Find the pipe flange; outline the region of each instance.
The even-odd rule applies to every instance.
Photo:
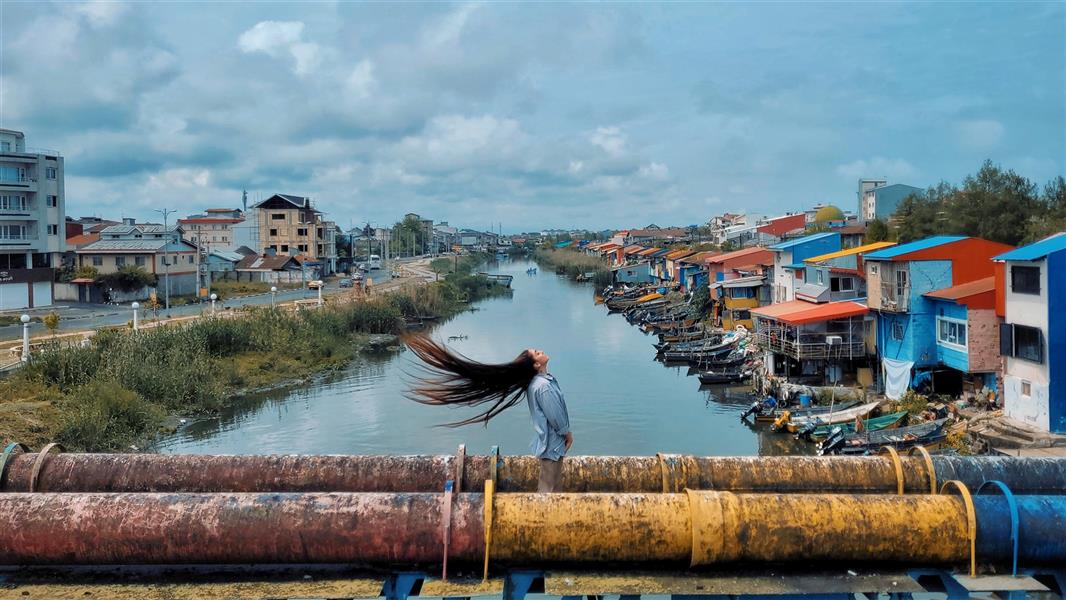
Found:
[[[959,480],[951,480],[944,483],[939,493],[944,494],[950,486],[956,488],[963,499],[968,523],[968,536],[970,544],[970,577],[976,577],[976,514],[974,504],[969,490],[963,482]]]
[[[1012,576],[1017,577],[1018,571],[1018,558],[1020,542],[1020,515],[1015,496],[1004,482],[997,480],[985,480],[977,490],[977,495],[979,495],[987,488],[991,486],[999,489],[1006,498],[1011,517],[1012,566]]]
[[[5,468],[6,468],[6,464],[10,456],[16,453],[26,453],[30,452],[30,448],[22,443],[13,442],[8,444],[0,457],[0,482],[2,482]]]
[[[930,483],[930,494],[937,494],[937,479],[935,469],[931,455],[927,449],[921,445],[916,445],[909,450],[908,455],[913,456],[916,452],[922,455],[927,470]]]
[[[44,446],[38,454],[36,459],[32,468],[28,491],[32,493],[36,491],[40,473],[46,458],[51,450],[55,449],[59,452],[64,452],[64,447],[58,443],[51,443]]]
[[[903,495],[905,491],[902,463],[898,452],[893,446],[884,446],[879,449],[879,454],[883,454],[887,453],[891,458],[895,471],[897,483],[897,495]]]

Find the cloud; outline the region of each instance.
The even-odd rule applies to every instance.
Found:
[[[658,181],[663,181],[669,178],[669,169],[665,164],[654,162],[652,162],[640,167],[638,173],[642,177]]]
[[[981,152],[989,150],[997,146],[1005,134],[1005,127],[998,121],[989,119],[962,121],[955,126],[958,138],[958,142],[963,149]]]
[[[613,127],[599,127],[589,135],[589,141],[594,145],[599,147],[610,156],[615,157],[624,154],[626,143],[626,137],[619,127],[611,126]]]
[[[305,23],[298,21],[262,21],[241,34],[238,39],[238,46],[245,54],[263,53],[276,59],[288,55],[294,60],[293,71],[298,75],[306,75],[314,71],[321,61],[321,51],[318,44],[302,41]]]
[[[377,83],[374,73],[375,65],[370,59],[363,59],[357,64],[348,77],[346,82],[349,93],[357,99],[367,99],[373,92]]]
[[[863,159],[856,160],[850,163],[837,165],[834,171],[839,175],[850,180],[857,180],[862,178],[883,177],[892,180],[907,179],[918,175],[918,170],[906,160],[901,158],[887,158],[878,156],[867,160]]]

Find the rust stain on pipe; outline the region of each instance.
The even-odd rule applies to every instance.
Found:
[[[269,455],[58,454],[45,457],[36,489],[45,492],[434,492],[442,490],[446,480],[456,476],[456,456]],[[805,492],[866,493],[895,492],[897,485],[895,468],[887,457],[705,457],[662,455],[658,457],[632,456],[577,456],[564,459],[562,489],[568,492],[675,493],[689,489],[746,492]],[[960,479],[972,488],[991,478],[1005,481],[1017,493],[1063,493],[1066,489],[1066,460],[1004,457],[934,457],[937,480]],[[499,458],[497,492],[534,492],[539,474],[539,460],[530,456],[508,456]],[[28,491],[35,455],[12,455],[0,480],[0,492]],[[462,492],[479,492],[489,475],[490,457],[470,455],[464,458]],[[929,470],[921,457],[902,457],[905,492],[924,493],[929,491]]]
[[[4,564],[153,564],[344,563],[411,564],[439,563],[441,559],[441,494],[0,494],[0,561]],[[481,557],[484,551],[480,496],[458,497],[453,508],[450,554],[457,559],[473,560]]]

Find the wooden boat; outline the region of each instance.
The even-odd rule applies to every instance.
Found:
[[[698,378],[701,384],[724,384],[737,382],[742,380],[747,377],[747,373],[739,369],[735,370],[705,371],[699,374]]]
[[[819,444],[818,455],[834,454],[855,455],[875,454],[883,447],[889,446],[899,450],[921,445],[927,448],[939,446],[946,438],[947,433],[943,427],[948,419],[945,418],[900,428],[866,432],[848,435],[833,435]]]
[[[770,428],[774,431],[780,431],[785,430],[794,433],[809,422],[814,422],[820,424],[830,424],[843,423],[854,420],[859,417],[864,417],[874,410],[880,402],[876,401],[841,410],[834,406],[832,410],[822,414],[796,417],[792,415],[790,411],[785,410]]]
[[[812,421],[796,433],[797,439],[804,439],[808,441],[821,441],[835,431],[839,430],[845,435],[855,433],[855,423],[851,422],[834,425],[819,425]],[[863,420],[863,431],[877,431],[899,427],[905,420],[909,413],[903,411]]]
[[[768,412],[757,414],[755,418],[756,422],[775,422],[786,410],[796,417],[805,417],[830,413],[830,410],[837,411],[848,409],[861,403],[856,400],[844,400],[846,401],[837,402],[831,406],[827,405],[823,406],[814,406],[806,408],[794,408],[778,409]]]

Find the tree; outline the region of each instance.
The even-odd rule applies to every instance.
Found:
[[[875,219],[867,223],[867,228],[864,237],[864,244],[867,244],[889,240],[890,236],[890,232],[885,222],[879,219]]]
[[[98,277],[96,281],[98,285],[128,293],[139,290],[143,288],[156,285],[157,281],[157,277],[141,268],[133,265],[127,265],[122,267],[116,272],[103,275]]]
[[[1030,222],[1024,243],[1031,243],[1056,233],[1066,231],[1066,181],[1062,176],[1058,177],[1047,183],[1039,200],[1040,210],[1044,216],[1036,215]]]
[[[42,322],[52,335],[54,337],[59,327],[61,318],[59,314],[55,311],[52,311],[42,318]]]

